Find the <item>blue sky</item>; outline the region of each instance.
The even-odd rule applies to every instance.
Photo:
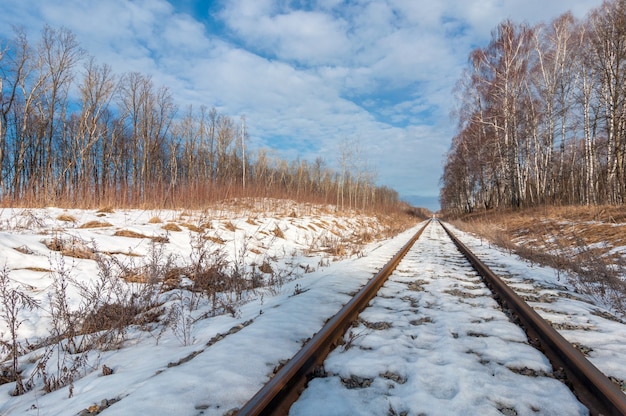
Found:
[[[35,43],[44,24],[71,29],[84,48],[100,62],[109,64],[117,74],[134,70],[152,76],[155,84],[169,86],[182,110],[189,104],[213,106],[237,120],[244,113],[252,147],[272,148],[283,158],[313,160],[320,155],[333,168],[342,143],[358,141],[363,160],[376,171],[378,184],[396,189],[402,197],[418,196],[437,198],[444,156],[455,132],[450,113],[454,105],[452,90],[473,47],[486,45],[496,24],[507,18],[532,24],[549,20],[570,9],[579,19],[601,4],[601,0],[293,0],[238,0],[220,1],[174,0],[0,0],[0,34],[4,39],[12,35],[11,26],[17,24],[25,28],[31,41]]]

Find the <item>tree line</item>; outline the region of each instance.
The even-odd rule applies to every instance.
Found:
[[[458,107],[455,113],[458,128],[445,161],[440,198],[442,209],[448,212],[466,213],[481,209],[504,207],[514,208],[551,204],[625,204],[626,197],[626,0],[607,0],[581,20],[575,19],[569,11],[550,22],[531,26],[506,20],[496,27],[487,46],[473,50],[468,58],[468,65],[456,87]]]
[[[375,175],[353,148],[341,150],[339,169],[332,170],[321,157],[312,162],[282,160],[267,150],[246,151],[245,144],[248,138],[244,123],[207,106],[179,108],[169,87],[156,85],[150,76],[137,72],[117,74],[105,63],[99,63],[82,48],[72,32],[64,28],[45,26],[38,41],[32,44],[22,29],[16,28],[12,39],[0,39],[0,198],[4,205],[140,206],[144,205],[164,207],[198,206],[226,198],[245,196],[289,197],[304,201],[336,204],[341,208],[373,209],[399,204],[398,195],[393,189],[374,185]]]

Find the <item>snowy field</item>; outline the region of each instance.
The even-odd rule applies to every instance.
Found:
[[[0,386],[0,415],[152,414],[225,415],[241,406],[265,383],[279,365],[293,355],[368,279],[402,247],[420,225],[389,239],[381,240],[382,228],[372,217],[337,217],[327,210],[293,205],[264,216],[245,211],[229,212],[120,211],[108,212],[51,209],[41,210],[4,210],[0,217],[0,255],[9,284],[38,301],[38,308],[20,310],[17,338],[23,353],[18,364],[28,392],[12,397],[15,382]],[[473,274],[452,255],[441,255],[448,244],[432,224],[407,260],[402,264],[358,327],[346,337],[346,344],[330,356],[327,370],[338,376],[315,380],[322,385],[324,414],[403,414],[452,414],[517,412],[521,414],[581,414],[585,412],[564,387],[548,377],[530,377],[550,370],[543,357],[523,343],[523,335],[499,314]],[[85,351],[77,347],[91,338],[81,332],[73,335],[74,347],[63,340],[54,340],[52,347],[40,344],[62,326],[63,317],[57,315],[59,299],[65,299],[66,310],[88,314],[84,293],[93,294],[99,280],[123,272],[198,264],[202,254],[236,267],[239,274],[271,284],[209,298],[179,287],[193,287],[191,280],[183,277],[175,288],[161,287],[156,302],[164,314],[116,333],[105,347]],[[561,328],[565,337],[579,344],[602,371],[620,380],[626,380],[626,329],[607,310],[572,293],[553,270],[531,266],[462,233],[462,240],[519,290],[531,297],[539,312]],[[144,296],[138,273],[125,273],[136,278],[121,281],[108,299],[127,300],[124,296]],[[319,406],[311,389],[293,409],[292,414],[319,414]],[[332,358],[361,350],[358,343],[367,343],[368,355],[351,362]],[[50,393],[44,390],[59,373],[71,381]],[[380,239],[360,246],[348,243],[366,234]],[[528,389],[528,399],[511,399],[515,387]],[[410,280],[425,281],[426,291],[411,290]],[[2,321],[2,340],[8,344],[11,329]],[[555,413],[548,397],[558,395],[560,413]],[[443,260],[454,262],[452,275],[443,272]],[[389,346],[389,336],[381,336],[384,331],[404,339]],[[389,329],[365,324],[389,321]],[[63,249],[86,255],[61,256]],[[350,390],[340,380],[354,377]],[[64,283],[66,297],[55,296]],[[454,314],[470,306],[471,314]],[[102,261],[96,253],[116,261]],[[461,291],[471,293],[471,297],[458,296]],[[445,336],[457,342],[446,345]],[[475,389],[462,386],[475,382]]]

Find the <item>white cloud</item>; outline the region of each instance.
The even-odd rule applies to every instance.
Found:
[[[263,53],[281,59],[304,65],[313,65],[340,62],[349,50],[349,45],[345,35],[345,25],[341,19],[336,19],[331,15],[321,12],[297,10],[276,10],[264,2],[260,7],[255,0],[236,2],[227,2],[224,11],[220,14],[227,24],[247,45],[257,49]],[[253,2],[257,7],[250,6]]]

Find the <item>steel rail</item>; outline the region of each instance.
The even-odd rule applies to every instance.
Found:
[[[276,373],[264,387],[260,390],[238,411],[237,415],[282,415],[287,414],[290,407],[297,399],[316,370],[322,363],[360,313],[367,305],[397,266],[422,233],[428,224],[427,222],[400,250],[344,307],[325,324],[301,350]]]
[[[592,415],[626,415],[626,395],[605,375],[587,359],[584,355],[562,336],[465,246],[444,224],[439,222],[464,256],[471,264],[494,294],[494,296],[504,310],[511,312],[518,323],[525,331],[530,343],[544,353],[550,361],[554,369],[564,371],[566,378],[566,383],[577,397],[589,410]]]

